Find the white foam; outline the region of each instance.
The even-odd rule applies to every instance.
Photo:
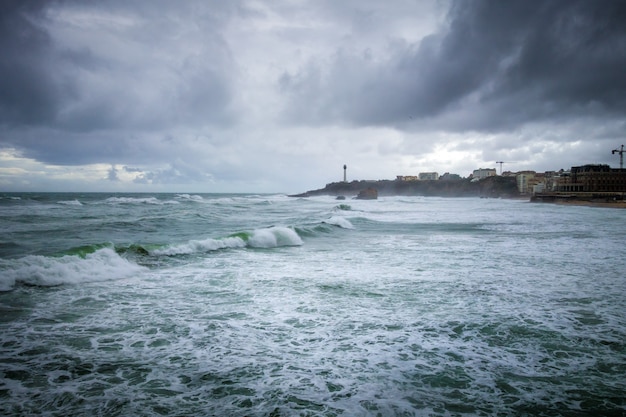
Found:
[[[255,230],[247,243],[252,247],[259,248],[270,248],[282,246],[298,246],[304,243],[298,234],[294,230],[287,227],[271,227],[271,228]]]
[[[57,204],[73,206],[82,206],[83,204],[79,201],[75,199],[74,200],[60,201],[57,202]]]
[[[105,202],[115,204],[150,204],[154,205],[175,204],[181,204],[177,201],[173,200],[160,200],[154,197],[137,198],[129,197],[110,197],[105,200]]]
[[[214,251],[224,249],[242,248],[247,246],[255,248],[271,248],[285,246],[298,246],[303,244],[302,238],[293,230],[287,227],[270,227],[270,228],[254,230],[247,240],[238,236],[234,236],[221,239],[215,239],[211,238],[202,240],[193,240],[182,244],[169,246],[165,248],[153,250],[150,254],[168,256],[183,255]]]
[[[245,242],[240,237],[227,237],[229,238],[218,239],[193,240],[183,244],[170,246],[166,248],[151,251],[152,254],[157,255],[164,255],[168,256],[189,254],[203,252],[213,251],[223,249],[245,247]]]
[[[198,201],[202,201],[204,200],[202,196],[198,195],[182,194],[178,194],[177,197],[178,198],[182,200]]]
[[[354,227],[351,222],[347,219],[343,217],[339,216],[334,216],[329,219],[325,220],[324,223],[330,224],[336,226],[346,229],[353,229]]]
[[[36,255],[31,255],[15,260],[2,260],[0,266],[3,270],[0,279],[0,291],[10,291],[17,283],[22,283],[40,286],[53,286],[65,284],[111,280],[126,278],[146,269],[121,257],[110,248],[103,248],[82,258],[78,256],[72,255],[55,258]]]

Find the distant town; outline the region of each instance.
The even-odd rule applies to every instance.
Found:
[[[327,184],[324,188],[295,195],[293,197],[305,197],[319,195],[334,195],[340,198],[352,195],[357,198],[374,199],[381,195],[413,195],[454,197],[477,196],[487,198],[528,198],[533,202],[579,203],[618,204],[625,205],[626,183],[626,171],[623,167],[623,157],[624,146],[612,152],[620,155],[620,168],[613,168],[605,164],[588,164],[580,166],[574,166],[567,170],[539,172],[528,170],[515,172],[502,170],[503,161],[496,162],[500,167],[500,174],[493,168],[477,168],[466,178],[447,172],[440,176],[438,172],[421,172],[417,175],[398,175],[395,180],[373,180],[347,181],[347,166],[343,165],[343,181]]]
[[[521,196],[560,197],[570,196],[587,197],[605,197],[610,196],[621,197],[626,191],[626,170],[622,168],[613,168],[605,164],[589,164],[581,166],[575,166],[567,170],[539,172],[529,170],[514,172],[508,170],[498,174],[503,177],[515,178],[517,190]],[[423,172],[415,176],[397,176],[396,181],[439,181],[464,180],[459,175],[447,173],[440,176],[437,172]],[[495,168],[480,168],[473,171],[468,178],[470,182],[477,182],[492,177],[498,176]]]

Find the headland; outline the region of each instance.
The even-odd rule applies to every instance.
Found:
[[[408,181],[398,180],[365,180],[346,182],[335,182],[327,184],[324,188],[309,191],[299,194],[291,195],[291,197],[307,197],[327,195],[353,197],[358,195],[362,190],[375,189],[379,196],[424,196],[502,198],[520,198],[515,177],[492,176],[479,181],[468,179],[436,180]]]
[[[535,203],[550,203],[563,205],[614,208],[626,208],[626,200],[613,194],[601,195],[597,193],[539,193],[532,196],[520,194],[515,177],[491,176],[478,181],[469,179],[406,181],[400,180],[356,180],[349,182],[335,182],[327,184],[322,188],[308,191],[299,194],[289,195],[293,197],[334,196],[341,198],[353,198],[374,199],[380,196],[420,196],[443,197],[469,197],[523,199]],[[370,197],[363,197],[364,193]]]

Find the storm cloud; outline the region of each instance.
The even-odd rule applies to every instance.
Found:
[[[510,168],[543,170],[564,168],[581,163],[615,163],[609,151],[624,142],[626,99],[626,2],[615,0],[491,1],[396,1],[385,4],[376,1],[316,2],[185,1],[100,2],[66,1],[5,1],[0,6],[0,187],[9,190],[42,188],[36,172],[45,171],[44,164],[76,174],[89,165],[93,178],[76,177],[64,186],[61,175],[55,188],[131,190],[264,191],[299,191],[339,179],[344,162],[356,178],[387,178],[424,171],[457,172],[464,176],[477,166],[493,166],[496,160],[517,161]]]
[[[332,57],[329,70],[325,71],[315,62],[296,73],[283,73],[279,84],[292,98],[287,107],[297,109],[296,117],[310,123],[324,123],[331,119],[360,125],[379,124],[406,125],[408,119],[429,119],[441,117],[445,123],[442,128],[489,130],[514,129],[527,122],[557,118],[567,118],[590,114],[609,117],[622,117],[626,109],[626,79],[623,75],[626,63],[626,5],[623,1],[596,2],[564,0],[545,2],[511,1],[487,1],[453,2],[447,17],[447,27],[413,44],[389,43],[390,57],[376,60],[367,49],[349,51],[337,50]],[[457,123],[451,124],[447,116],[452,116]]]

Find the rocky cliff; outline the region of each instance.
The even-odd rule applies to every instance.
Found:
[[[339,182],[327,184],[324,188],[305,192],[291,197],[303,197],[324,195],[341,196],[356,196],[363,190],[374,188],[379,196],[391,196],[395,195],[412,196],[474,197],[505,198],[519,197],[515,177],[509,177],[493,176],[474,182],[468,179],[425,181],[409,181],[391,180]]]

